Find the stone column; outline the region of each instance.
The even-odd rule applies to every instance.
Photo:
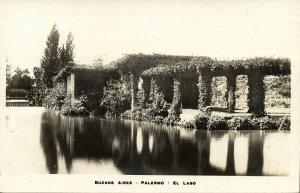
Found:
[[[131,81],[131,91],[132,95],[131,102],[131,110],[134,110],[135,106],[136,108],[137,100],[138,85],[139,77],[137,75],[133,74],[132,73],[130,77]]]
[[[249,113],[253,113],[256,116],[261,116],[265,115],[265,107],[264,102],[265,96],[265,92],[263,78],[265,77],[258,71],[260,70],[253,70],[252,68],[252,72],[248,75],[248,84],[249,88],[248,99],[248,105],[249,109],[248,111]]]
[[[68,75],[67,80],[67,93],[68,97],[70,97],[71,108],[72,107],[74,107],[75,97],[75,75],[76,74],[72,73]]]
[[[182,87],[181,78],[177,77],[175,77],[174,80],[174,92],[173,99],[171,107],[171,110],[174,111],[175,114],[179,116],[179,115],[181,112],[182,96]]]
[[[143,92],[143,105],[145,108],[148,104],[150,96],[151,82],[151,78],[147,77],[143,77],[143,82],[142,86]]]
[[[228,111],[229,113],[233,113],[235,108],[235,103],[236,105],[235,98],[236,82],[236,75],[234,74],[228,74],[227,77],[227,94],[228,92],[227,103]]]
[[[199,74],[198,83],[197,85],[199,89],[199,94],[198,105],[199,109],[201,109],[205,108],[205,107],[210,105],[211,101],[211,84],[212,78],[209,72],[201,71],[201,70],[197,73]]]

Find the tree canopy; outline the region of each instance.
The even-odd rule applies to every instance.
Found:
[[[59,50],[59,55],[60,67],[61,69],[67,66],[71,66],[74,65],[74,52],[73,36],[71,32],[70,32],[67,37],[66,43],[62,45],[62,46]]]
[[[29,75],[29,73],[28,69],[22,70],[18,67],[15,70],[15,74],[12,76],[11,81],[9,85],[9,88],[13,88],[24,89],[29,90],[31,87],[32,83],[32,79]]]

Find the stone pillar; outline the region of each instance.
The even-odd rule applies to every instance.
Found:
[[[130,77],[131,81],[131,92],[132,96],[131,103],[131,110],[135,110],[134,109],[137,103],[137,99],[138,85],[139,77],[137,75],[133,74],[132,73]]]
[[[249,113],[253,113],[256,116],[261,116],[265,115],[265,107],[264,102],[265,96],[265,92],[263,78],[265,77],[258,71],[260,70],[253,70],[252,68],[252,72],[248,75],[248,84],[249,88],[248,99],[248,107],[249,107],[248,111]]]
[[[71,107],[74,107],[75,99],[75,75],[76,74],[72,73],[68,75],[67,80],[67,96],[71,98],[70,99]]]
[[[173,99],[171,107],[171,110],[174,111],[175,115],[179,116],[179,115],[181,112],[182,96],[182,87],[181,78],[177,77],[175,77],[174,80],[174,92]]]
[[[198,83],[197,85],[199,89],[199,93],[198,106],[199,109],[205,108],[205,107],[210,105],[211,101],[211,84],[212,78],[209,72],[199,71],[198,74],[199,74]]]
[[[151,82],[151,78],[147,77],[143,77],[143,82],[142,86],[143,92],[143,105],[145,108],[148,104],[150,96]]]
[[[227,94],[228,92],[227,103],[228,111],[229,113],[233,113],[235,108],[235,103],[236,105],[235,98],[236,82],[236,75],[234,74],[228,74],[227,77]]]

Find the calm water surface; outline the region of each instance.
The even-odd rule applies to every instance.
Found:
[[[63,117],[54,112],[43,108],[27,107],[7,107],[5,155],[9,160],[4,167],[9,174],[30,173],[47,173],[110,174],[149,175],[288,175],[288,167],[289,132],[251,131],[208,131],[188,130],[126,120],[79,117]]]

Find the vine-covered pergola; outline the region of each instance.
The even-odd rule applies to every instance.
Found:
[[[265,108],[264,104],[265,94],[263,78],[267,75],[272,75],[276,76],[283,75],[290,75],[291,71],[289,59],[283,58],[257,58],[241,60],[218,60],[207,57],[177,56],[159,55],[147,55],[140,54],[136,55],[128,55],[113,64],[123,72],[131,75],[132,93],[132,110],[136,106],[136,96],[138,89],[138,82],[140,77],[143,81],[142,87],[143,93],[143,104],[146,106],[149,102],[151,88],[156,92],[160,93],[165,97],[166,101],[171,103],[171,110],[178,115],[182,106],[189,108],[197,108],[202,110],[211,104],[211,86],[212,78],[218,76],[225,76],[227,79],[227,96],[228,112],[234,112],[235,104],[236,76],[241,75],[247,75],[249,88],[248,99],[248,112],[258,116],[265,115]]]
[[[194,56],[177,56],[154,54],[150,55],[138,54],[125,55],[125,56],[118,60],[113,62],[107,67],[98,68],[87,66],[79,66],[67,67],[58,74],[55,81],[64,80],[67,84],[67,89],[69,93],[73,93],[74,97],[80,94],[89,94],[94,93],[95,96],[103,96],[103,88],[108,80],[114,79],[118,79],[120,75],[130,75],[131,83],[131,105],[132,111],[137,105],[138,82],[142,79],[142,101],[143,107],[146,107],[155,100],[155,96],[163,96],[166,102],[171,104],[170,111],[178,117],[182,107],[198,109],[202,110],[211,105],[212,93],[212,77],[225,76],[227,80],[227,104],[228,112],[232,113],[235,109],[235,101],[236,79],[237,75],[247,75],[249,88],[248,97],[248,112],[258,116],[265,115],[265,108],[264,104],[265,94],[263,78],[267,75],[290,75],[291,71],[290,63],[289,59],[283,58],[256,58],[240,60],[219,60],[208,57]],[[157,94],[150,98],[151,91]]]
[[[119,79],[119,70],[110,66],[108,67],[99,66],[79,65],[75,65],[73,66],[68,66],[59,72],[59,74],[55,77],[54,82],[64,82],[66,85],[66,93],[69,98],[71,102],[71,106],[74,106],[74,101],[83,95],[87,96],[89,100],[89,105],[90,109],[94,109],[99,108],[101,98],[103,97],[103,90],[106,85],[106,82],[112,79]]]

